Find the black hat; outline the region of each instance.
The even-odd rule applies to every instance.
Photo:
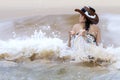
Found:
[[[93,24],[97,24],[99,22],[99,18],[95,11],[96,10],[91,7],[84,6],[82,9],[75,9],[76,12],[78,12],[84,16]]]

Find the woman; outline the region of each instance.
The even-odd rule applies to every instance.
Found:
[[[94,9],[90,7],[85,7],[87,6],[83,7],[80,11],[80,9],[75,9],[75,11],[80,13],[79,22],[79,23],[74,25],[72,29],[69,33],[69,37],[68,46],[71,47],[71,37],[75,36],[73,37],[77,36],[76,35],[83,38],[87,43],[96,43],[94,44],[98,46],[101,40],[100,30],[99,29],[97,25],[95,24],[98,24],[99,20],[99,19]]]

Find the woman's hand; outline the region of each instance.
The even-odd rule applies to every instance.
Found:
[[[80,36],[85,36],[86,32],[85,28],[84,30],[80,30],[79,34],[77,35]]]
[[[70,36],[71,35],[74,35],[76,33],[73,31],[69,31]]]

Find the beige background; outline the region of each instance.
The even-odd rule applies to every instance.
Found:
[[[98,13],[115,13],[119,14],[120,12],[119,7],[120,9],[120,0],[0,0],[0,21],[8,19],[16,18],[20,17],[36,15],[40,15],[57,14],[73,14],[74,12],[73,10],[76,8],[80,8],[85,5],[94,7]]]

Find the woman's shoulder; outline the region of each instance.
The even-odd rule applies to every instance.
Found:
[[[77,28],[77,29],[81,27],[79,23],[77,24],[75,24],[74,23],[73,28]]]
[[[94,24],[92,25],[91,25],[94,29],[99,30],[99,26]]]
[[[74,24],[73,27],[77,27],[81,25],[79,24]]]

